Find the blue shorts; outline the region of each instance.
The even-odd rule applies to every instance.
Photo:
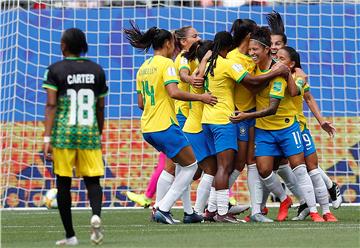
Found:
[[[315,152],[316,152],[316,148],[314,143],[313,140],[312,136],[309,129],[305,128],[302,132],[301,134],[302,142],[304,149],[304,157],[307,157]]]
[[[213,154],[216,154],[229,149],[232,149],[236,151],[238,150],[237,140],[236,125],[231,123],[227,123],[229,124],[204,124],[202,125],[204,134],[206,138],[207,145],[207,149]]]
[[[176,117],[178,121],[180,128],[181,129],[183,129],[184,126],[187,118],[181,113],[177,114],[176,113]]]
[[[255,126],[255,119],[248,119],[250,120],[245,120],[240,122],[236,124],[237,128],[237,140],[242,141],[248,142],[249,140],[249,130],[250,128]]]
[[[206,158],[210,156],[215,155],[215,153],[212,153],[208,147],[207,144],[206,138],[204,134],[204,131],[202,131],[198,133],[190,133],[184,132],[185,135],[189,141],[191,145],[194,152],[196,158],[198,162],[200,162]]]
[[[171,125],[169,128],[163,131],[156,132],[144,133],[143,134],[144,139],[156,149],[160,152],[164,152],[169,159],[173,158],[185,147],[190,145],[190,144],[182,131],[179,126],[175,125]]]
[[[266,130],[260,129],[255,127],[255,156],[270,156],[274,157],[279,156],[283,156],[287,158],[293,155],[301,153],[304,150],[301,139],[299,124],[300,123],[296,122],[292,125],[284,129],[278,130]]]

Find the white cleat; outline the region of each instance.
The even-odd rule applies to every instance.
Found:
[[[58,246],[74,246],[79,244],[78,239],[77,240],[76,236],[74,236],[70,238],[66,238],[58,241],[57,240],[55,244]]]
[[[250,206],[240,205],[231,205],[228,210],[228,212],[234,215],[237,215],[242,213],[246,211],[250,208]]]
[[[91,234],[90,238],[92,243],[96,245],[98,245],[102,243],[103,241],[103,236],[104,238],[103,231],[101,225],[101,220],[99,216],[95,215],[93,215],[91,219]]]

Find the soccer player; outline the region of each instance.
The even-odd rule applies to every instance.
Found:
[[[255,153],[257,166],[261,177],[267,188],[277,196],[281,202],[277,220],[282,221],[286,219],[288,210],[292,203],[291,198],[287,196],[279,180],[273,172],[274,157],[280,156],[284,156],[288,159],[297,179],[307,204],[310,210],[310,215],[313,221],[318,222],[322,222],[325,220],[317,213],[315,195],[311,180],[307,172],[304,159],[303,148],[300,138],[300,133],[299,124],[296,119],[297,112],[291,96],[294,94],[292,89],[295,85],[290,85],[292,81],[287,82],[284,78],[278,77],[270,81],[267,87],[259,92],[256,96],[256,112],[247,113],[241,112],[230,118],[233,122],[254,118],[256,118],[255,139]],[[270,31],[267,27],[262,27],[252,33],[250,37],[249,54],[257,65],[255,75],[266,73],[274,63],[270,55],[270,46],[271,44]]]
[[[277,58],[277,51],[283,47],[287,45],[287,37],[285,33],[284,25],[281,17],[279,13],[274,11],[267,15],[268,23],[271,30],[271,56]],[[334,182],[332,182],[328,175],[321,169],[323,168],[318,167],[321,176],[325,183],[331,199],[333,208],[338,209],[341,205],[342,199],[338,185]],[[318,113],[320,112],[315,101],[312,96],[312,100],[305,101],[308,103],[309,102],[310,104],[315,102],[316,106],[313,104],[309,106],[311,110],[314,115],[320,117],[316,119],[318,120],[321,127],[328,130],[329,123],[321,118]],[[296,75],[303,77],[306,82],[307,80],[307,76],[301,68],[295,68]],[[287,175],[286,167],[280,166],[278,172],[282,173],[282,169]],[[299,207],[298,215],[302,213],[301,212],[304,208],[304,204]]]
[[[178,175],[173,182],[163,199],[158,203],[158,207],[154,217],[157,222],[161,222],[165,224],[175,224],[170,213],[171,208],[179,197],[183,194],[185,188],[189,186],[197,169],[197,162],[190,145],[180,128],[176,117],[173,99],[187,101],[201,101],[211,105],[215,105],[217,101],[215,97],[208,93],[197,95],[182,91],[178,89],[177,84],[179,83],[174,64],[171,58],[174,51],[174,37],[169,31],[155,27],[151,28],[144,33],[132,22],[130,29],[125,29],[124,32],[131,45],[136,48],[141,49],[147,52],[151,46],[154,50],[154,56],[146,60],[139,69],[137,73],[136,80],[139,108],[144,110],[141,119],[141,129],[144,139],[156,149],[165,153],[168,158],[172,159],[174,163],[178,163],[181,167]]]
[[[316,102],[311,94],[309,85],[302,76],[298,76],[295,71],[295,68],[301,68],[300,57],[296,50],[287,46],[285,46],[276,52],[279,60],[290,68],[296,83],[299,88],[299,95],[293,98],[293,101],[297,110],[297,114],[300,125],[302,143],[304,147],[304,154],[308,172],[312,181],[316,198],[322,209],[323,217],[325,221],[332,222],[336,222],[337,220],[335,216],[330,211],[329,206],[328,195],[325,183],[322,179],[318,166],[318,159],[314,143],[310,131],[307,127],[306,123],[306,119],[303,112],[303,99],[305,99],[317,119],[319,123],[324,123],[321,126],[332,138],[336,131],[330,122],[325,122],[322,117]],[[307,214],[305,214],[296,217],[299,219],[305,218]]]
[[[99,181],[104,174],[104,167],[101,149],[101,137],[104,121],[104,97],[108,91],[105,78],[105,74],[100,65],[80,56],[88,51],[88,46],[85,35],[80,29],[71,28],[64,31],[61,40],[61,50],[65,58],[49,66],[45,73],[43,86],[47,91],[47,99],[45,113],[44,155],[48,157],[51,149],[58,192],[57,196],[58,208],[66,234],[66,238],[56,242],[56,245],[77,245],[78,241],[74,231],[71,212],[71,179],[73,175],[73,167],[75,167],[76,176],[83,177],[88,193],[92,211],[91,224],[91,241],[95,244],[101,244],[103,237],[101,222],[102,188]]]

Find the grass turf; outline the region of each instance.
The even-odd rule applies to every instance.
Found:
[[[154,223],[149,221],[150,210],[103,210],[102,216],[104,225],[105,237],[102,247],[238,247],[356,247],[360,247],[360,207],[343,207],[333,212],[339,219],[339,223],[312,223],[309,219],[300,222],[290,221],[263,224],[257,223],[226,224],[218,223],[206,223],[186,225],[182,224],[172,226]],[[54,247],[55,241],[64,237],[64,232],[57,209],[47,211],[1,211],[1,247]],[[91,245],[89,240],[90,230],[89,226],[90,210],[73,210],[73,220],[75,231],[80,243],[79,247],[87,247]],[[182,220],[182,210],[174,210],[174,217]],[[271,208],[269,216],[275,219],[277,208]],[[296,213],[296,209],[291,209],[289,216],[293,217]]]

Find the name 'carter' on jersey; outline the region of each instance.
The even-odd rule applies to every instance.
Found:
[[[96,105],[98,98],[103,97],[107,94],[108,88],[106,84],[105,74],[102,68],[97,64],[84,58],[67,58],[49,66],[45,73],[43,87],[49,89],[57,91],[57,108],[56,115],[52,131],[52,138],[51,142],[54,147],[58,148],[81,149],[101,149],[98,125],[96,115]]]

